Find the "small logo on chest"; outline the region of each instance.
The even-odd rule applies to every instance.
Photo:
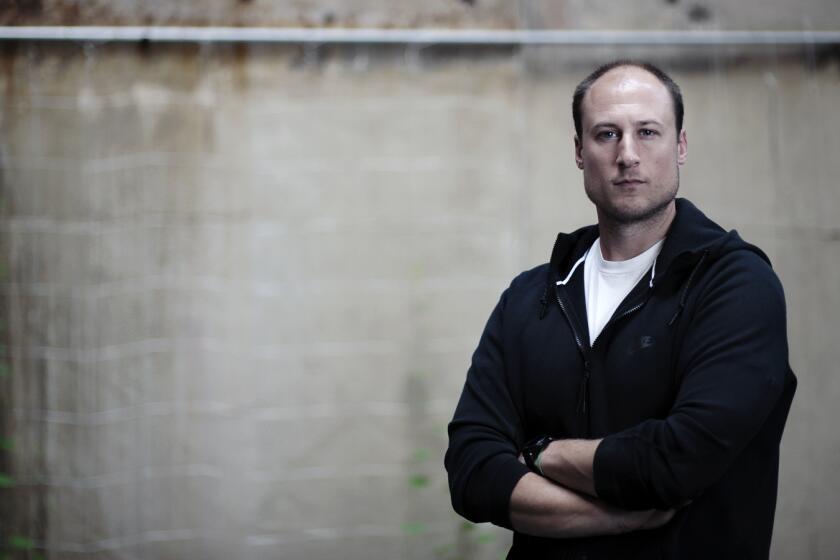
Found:
[[[655,337],[648,335],[643,335],[629,343],[627,349],[627,355],[633,355],[641,351],[654,347],[656,343]]]
[[[655,338],[652,336],[641,336],[639,340],[639,344],[638,349],[645,349],[654,346],[655,342]]]

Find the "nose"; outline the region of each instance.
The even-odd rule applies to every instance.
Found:
[[[634,141],[630,135],[625,135],[618,143],[617,163],[619,167],[626,168],[633,167],[639,164],[640,161],[637,149]]]

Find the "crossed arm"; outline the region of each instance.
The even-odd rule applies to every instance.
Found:
[[[592,466],[595,451],[601,440],[555,440],[542,452],[540,459],[540,465],[545,477],[532,473],[525,474],[515,486],[510,498],[510,517],[513,527],[518,531],[532,535],[559,538],[618,534],[638,530],[655,528],[668,522],[674,514],[673,510],[663,511],[653,510],[629,511],[610,506],[596,498],[592,478]]]
[[[759,275],[741,260],[727,267],[723,262],[716,280],[699,289],[698,301],[675,368],[680,372],[680,389],[666,418],[650,419],[599,440],[559,440],[546,449],[540,463],[545,477],[530,473],[514,457],[524,439],[519,378],[510,375],[504,360],[504,328],[505,295],[491,316],[476,353],[450,431],[450,444],[446,461],[455,510],[469,519],[493,522],[528,534],[559,537],[598,535],[649,528],[668,521],[673,508],[679,507],[719,479],[776,408],[786,415],[781,391],[792,394],[784,324],[784,299],[777,279],[768,271]]]

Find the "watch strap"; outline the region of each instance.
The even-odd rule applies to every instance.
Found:
[[[540,455],[545,448],[555,439],[547,435],[542,435],[529,441],[524,447],[522,451],[526,466],[533,472],[543,475],[539,462]]]

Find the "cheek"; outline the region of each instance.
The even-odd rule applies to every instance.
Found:
[[[615,158],[611,153],[605,150],[590,150],[583,159],[585,169],[593,174],[602,175],[609,171]]]
[[[656,147],[651,147],[648,151],[649,160],[659,166],[665,166],[676,165],[678,156],[678,152],[671,147],[658,146]]]
[[[661,151],[656,151],[648,154],[649,167],[658,175],[662,175],[667,176],[675,173],[678,166],[677,163],[676,154],[670,152],[664,153]]]
[[[583,170],[584,180],[585,185],[589,187],[599,185],[604,181],[605,173],[601,166],[590,161],[589,162],[585,162]]]

